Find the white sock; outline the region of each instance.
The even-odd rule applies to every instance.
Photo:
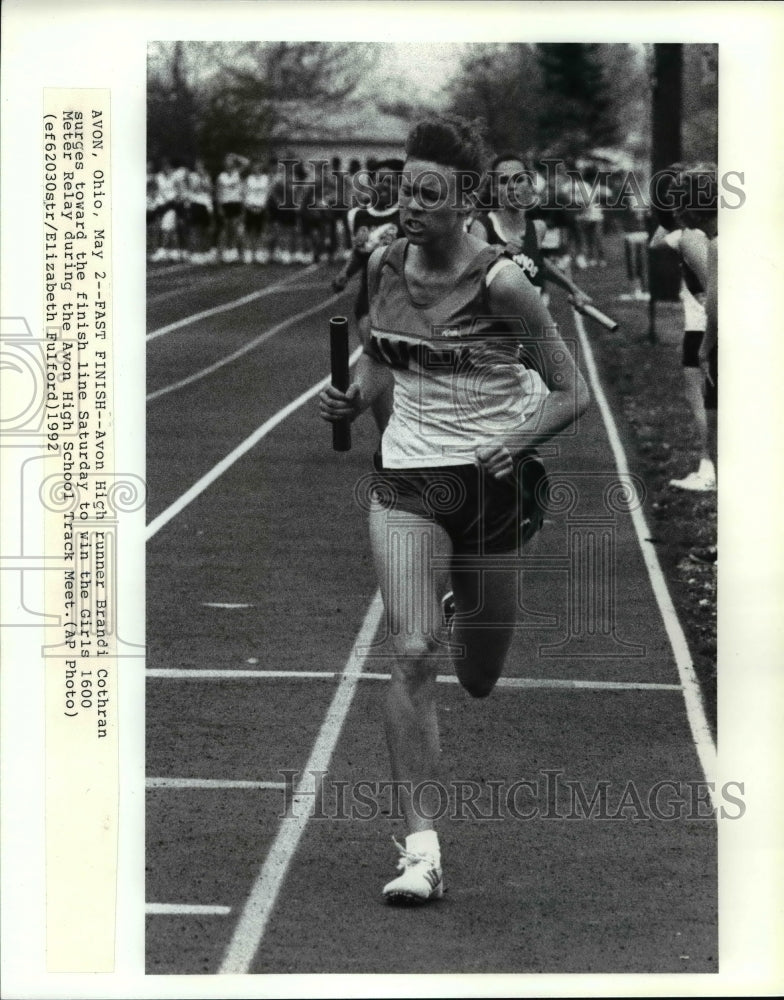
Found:
[[[440,863],[440,847],[437,834],[435,830],[426,830],[413,833],[406,836],[406,849],[414,853],[426,855],[433,858],[438,866]]]

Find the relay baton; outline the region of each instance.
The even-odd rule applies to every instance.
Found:
[[[618,329],[619,324],[614,320],[590,304],[585,304],[579,305],[571,299],[574,310],[592,319],[608,331],[613,332]]]
[[[331,317],[329,324],[330,334],[331,379],[332,386],[345,393],[349,386],[348,318],[341,316]],[[332,424],[332,440],[333,450],[342,452],[351,450],[351,435],[350,422],[346,419]]]

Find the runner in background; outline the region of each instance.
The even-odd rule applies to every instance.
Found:
[[[496,568],[498,555],[516,553],[541,527],[544,469],[532,450],[572,423],[589,403],[586,386],[538,293],[500,246],[485,244],[464,231],[472,190],[486,170],[485,146],[474,124],[450,114],[419,121],[409,133],[399,203],[405,237],[375,251],[369,265],[370,335],[347,393],[329,387],[320,394],[321,416],[329,421],[355,418],[395,378],[394,408],[375,460],[377,476],[369,506],[371,544],[385,607],[388,641],[394,652],[385,708],[385,723],[393,783],[399,790],[408,833],[400,850],[399,875],[383,887],[388,903],[423,903],[443,896],[441,849],[433,819],[439,808],[440,751],[435,679],[449,652],[460,683],[476,699],[488,697],[499,678],[514,629],[518,603],[518,574]],[[524,345],[538,354],[543,377],[519,363],[519,348]],[[445,621],[440,606],[452,586],[455,614]],[[479,878],[488,877],[480,857]]]
[[[276,171],[268,200],[268,216],[270,224],[270,241],[269,248],[270,258],[273,262],[288,265],[295,263],[294,255],[297,248],[297,216],[292,182],[291,167],[281,163],[276,163]]]
[[[180,260],[180,255],[178,216],[183,210],[182,174],[176,171],[170,160],[164,158],[161,162],[161,167],[156,176],[157,193],[158,245],[151,259],[155,261],[168,260]]]
[[[188,216],[188,246],[191,262],[198,265],[206,264],[215,261],[215,253],[213,245],[214,229],[213,182],[202,160],[196,160],[193,169],[187,173],[185,197]]]
[[[224,160],[224,168],[217,177],[215,202],[216,208],[216,220],[219,227],[218,238],[218,250],[219,260],[225,264],[240,260],[242,238],[243,193],[244,185],[240,170],[249,162],[243,157],[229,153]]]
[[[146,243],[147,253],[152,256],[158,248],[159,240],[159,190],[155,166],[152,160],[147,160],[146,190],[146,228],[147,238]]]
[[[686,396],[693,415],[698,437],[700,456],[699,467],[684,478],[671,480],[670,485],[680,489],[703,492],[716,490],[716,473],[713,460],[708,450],[708,427],[704,399],[705,378],[700,362],[699,354],[706,327],[705,294],[702,284],[692,268],[684,261],[681,249],[683,230],[677,222],[673,208],[666,205],[673,183],[677,186],[679,175],[686,169],[684,164],[676,163],[667,168],[670,182],[661,184],[657,193],[660,204],[654,206],[654,213],[659,224],[650,242],[650,250],[675,252],[680,260],[682,276],[680,297],[683,306],[684,328],[682,347],[682,359]],[[694,252],[707,255],[708,237],[698,228],[687,239],[694,241]],[[704,250],[697,250],[697,245],[704,242]]]
[[[699,164],[684,171],[672,185],[675,217],[682,228],[681,253],[685,264],[692,270],[705,293],[706,329],[699,355],[705,376],[704,398],[707,426],[707,448],[715,469],[718,470],[717,437],[718,373],[718,189],[716,166],[712,164]]]
[[[352,208],[348,214],[348,224],[352,242],[352,254],[344,267],[333,280],[333,290],[341,292],[355,274],[360,274],[360,283],[354,306],[354,313],[361,343],[367,346],[369,333],[369,305],[367,281],[367,266],[371,255],[378,247],[390,244],[402,234],[398,201],[399,184],[403,163],[402,159],[393,158],[377,162],[373,185],[369,192],[369,204]],[[383,433],[391,412],[392,381],[388,380],[387,391],[378,394],[373,400],[372,411],[379,432]]]
[[[492,245],[500,245],[540,292],[544,291],[545,280],[565,289],[579,305],[591,303],[593,299],[545,256],[541,246],[548,228],[544,219],[529,219],[528,214],[539,203],[535,187],[535,172],[530,169],[520,155],[513,152],[505,152],[496,156],[491,164],[492,201],[496,207],[487,212],[482,220],[486,230],[488,242]]]
[[[581,183],[575,184],[575,196],[579,209],[575,219],[579,235],[582,256],[585,266],[595,266],[606,267],[603,237],[604,217],[603,204],[606,200],[607,192],[601,180],[597,183],[598,172],[594,166],[583,172]]]
[[[247,264],[254,262],[266,264],[270,257],[264,245],[265,230],[267,219],[267,207],[271,186],[271,179],[261,160],[252,161],[251,167],[244,180],[243,197],[245,244],[244,253],[244,260]]]

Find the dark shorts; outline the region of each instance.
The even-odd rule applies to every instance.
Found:
[[[683,367],[700,368],[699,351],[704,335],[704,331],[692,331],[686,330],[684,334],[682,346],[682,361]]]
[[[266,213],[264,209],[259,209],[245,208],[244,223],[246,232],[250,234],[256,235],[260,234],[263,230],[266,217]]]
[[[316,210],[301,209],[299,214],[301,227],[303,232],[310,233],[320,230],[326,221],[323,213]]]
[[[238,219],[242,214],[243,207],[240,202],[226,202],[221,205],[224,218],[228,220]]]
[[[211,213],[207,206],[202,203],[195,202],[190,204],[189,209],[189,222],[194,228],[205,229],[210,225],[211,219]]]
[[[715,411],[718,407],[718,347],[716,346],[710,352],[708,356],[708,376],[705,383],[704,400],[705,409]]]
[[[510,553],[518,550],[541,528],[547,483],[546,471],[540,460],[531,452],[516,462],[515,474],[498,481],[475,465],[460,465],[419,469],[383,469],[380,454],[374,456],[375,479],[373,485],[373,498],[385,509],[406,511],[438,524],[451,536],[454,554],[471,555]]]
[[[294,228],[297,224],[297,211],[291,207],[287,208],[282,206],[275,202],[270,202],[267,210],[269,218],[272,222],[289,228]]]

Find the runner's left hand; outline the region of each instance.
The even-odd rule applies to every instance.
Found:
[[[499,442],[476,448],[475,455],[478,463],[487,473],[497,479],[505,478],[513,473],[513,461],[509,449],[503,444]]]

